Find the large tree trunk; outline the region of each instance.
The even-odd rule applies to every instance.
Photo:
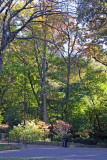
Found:
[[[46,94],[46,42],[45,40],[44,42],[44,46],[43,59],[43,65],[42,63],[43,71],[43,97],[44,111],[44,121],[46,124],[48,120],[47,113],[47,107]],[[43,25],[44,29],[44,39],[46,40],[46,31],[45,28],[46,30],[46,25]]]
[[[34,40],[34,48],[35,52],[36,60],[38,66],[38,70],[41,82],[41,88],[43,91],[42,97],[43,99],[43,110],[42,109],[41,107],[41,111],[42,113],[42,110],[44,114],[43,115],[43,119],[46,124],[48,120],[47,116],[48,118],[47,113],[47,107],[46,92],[46,24],[42,24],[43,30],[44,39],[45,41],[43,43],[43,47],[44,47],[42,56],[41,60],[42,58],[42,72],[41,69],[41,65],[39,61],[38,54],[37,55],[38,51],[38,47],[37,45],[37,50],[35,46],[36,42]]]
[[[68,56],[67,69],[67,75],[66,88],[66,93],[65,106],[66,104],[64,111],[65,115],[65,119],[67,122],[68,117],[67,113],[68,115],[68,108],[69,94],[69,84],[70,76],[71,62],[71,58],[70,45],[70,37],[68,33]]]

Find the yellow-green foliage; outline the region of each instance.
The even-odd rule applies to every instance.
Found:
[[[38,120],[33,120],[31,121],[27,121],[25,125],[21,124],[17,125],[19,126],[14,126],[13,130],[10,131],[9,134],[11,140],[25,140],[30,142],[40,140],[44,140],[49,133],[48,125],[44,124],[46,123]]]

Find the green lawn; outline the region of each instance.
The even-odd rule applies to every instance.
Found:
[[[21,147],[22,146],[8,144],[0,144],[0,150],[4,150],[15,149],[20,149]]]
[[[24,159],[16,158],[8,158],[6,159],[0,159],[1,160],[57,160],[55,159],[50,159],[46,158],[34,159],[22,158]]]

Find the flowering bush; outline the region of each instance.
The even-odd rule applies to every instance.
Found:
[[[70,130],[71,126],[71,125],[66,122],[65,122],[61,120],[57,121],[56,121],[54,125],[54,129],[53,127],[54,132],[56,132],[57,133],[59,137],[64,138]]]
[[[15,140],[25,140],[31,142],[31,141],[44,140],[49,133],[48,125],[44,124],[46,123],[38,120],[34,121],[36,120],[31,120],[33,121],[27,121],[25,126],[24,126],[21,124],[17,125],[19,126],[14,126],[13,130],[10,131],[9,134],[10,139]]]

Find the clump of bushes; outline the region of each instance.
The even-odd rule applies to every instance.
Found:
[[[11,140],[20,141],[18,140],[22,141],[25,140],[23,141],[34,142],[40,140],[44,140],[48,135],[50,131],[49,131],[48,127],[50,127],[46,124],[44,123],[46,122],[39,121],[37,118],[36,120],[28,121],[27,120],[25,125],[21,124],[18,124],[18,126],[14,126],[12,130],[9,132],[9,136]]]
[[[86,139],[82,138],[74,138],[73,140],[73,137],[71,142],[83,144],[90,145],[96,145],[97,143],[97,141],[95,139],[91,138]]]
[[[88,129],[86,129],[78,131],[75,135],[76,137],[71,139],[71,142],[84,144],[89,145],[96,145],[97,143],[97,141],[93,138],[90,136],[94,134],[93,133],[92,130]]]

